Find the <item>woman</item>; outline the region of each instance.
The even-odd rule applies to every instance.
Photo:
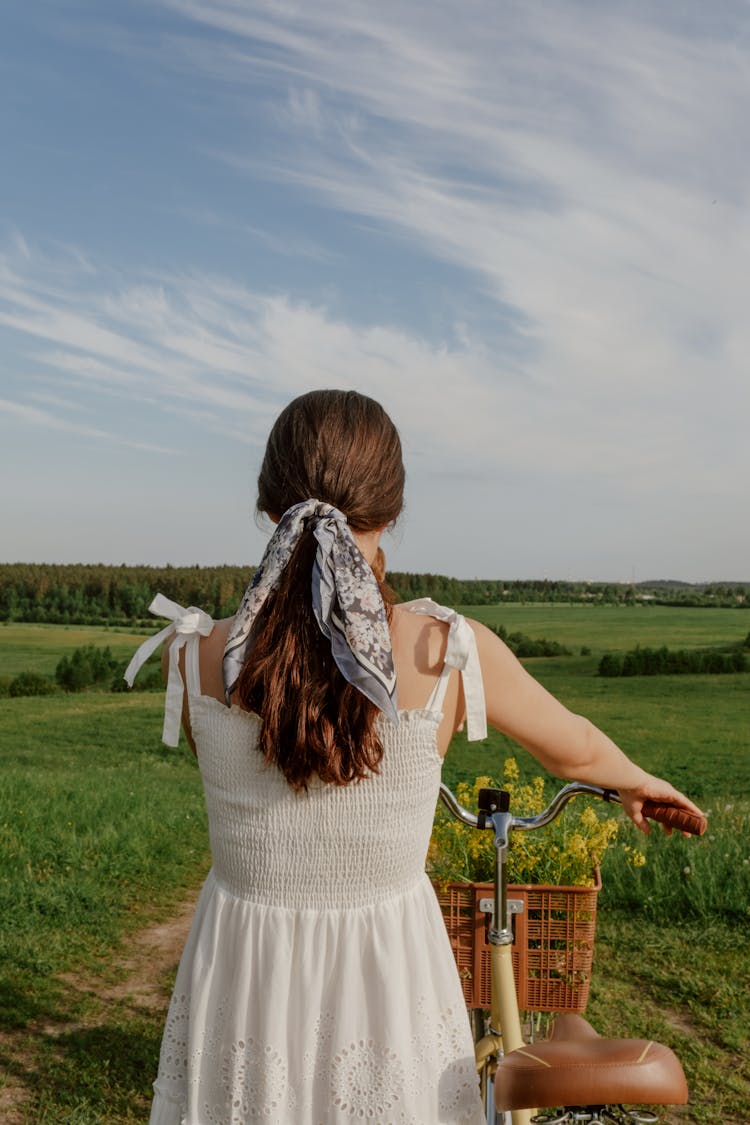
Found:
[[[633,822],[647,831],[641,804],[647,797],[697,809],[682,793],[634,765],[602,732],[549,696],[491,631],[425,599],[397,607],[388,596],[380,538],[402,510],[404,475],[398,432],[379,404],[355,392],[317,391],[298,398],[284,410],[271,431],[259,479],[258,508],[278,525],[235,619],[213,623],[205,614],[156,599],[154,610],[176,618],[164,665],[169,677],[165,739],[175,745],[181,700],[183,727],[199,762],[206,796],[213,861],[180,965],[165,1029],[151,1125],[240,1125],[257,1120],[283,1125],[326,1125],[357,1120],[416,1125],[483,1122],[466,1012],[443,921],[424,868],[443,757],[454,734],[465,722],[469,739],[485,737],[487,718],[558,775],[617,789]],[[139,651],[128,677],[154,648],[153,640]]]

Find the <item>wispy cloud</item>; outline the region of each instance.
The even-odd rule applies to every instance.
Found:
[[[61,410],[79,412],[86,412],[91,410],[91,407],[79,401],[75,401],[70,396],[65,397],[49,392],[30,390],[27,393],[27,397],[32,403],[39,404],[42,408],[51,407],[56,410]]]
[[[119,445],[139,451],[173,455],[179,450],[140,441],[64,418],[58,413],[54,414],[29,404],[0,398],[0,413],[35,428],[50,429],[69,432],[73,436],[97,439],[109,444]]]
[[[251,7],[227,0],[166,0],[171,10],[214,33],[205,58],[196,39],[193,60],[220,83],[265,84],[265,103],[279,128],[268,151],[236,144],[223,158],[254,176],[266,175],[313,193],[334,211],[348,211],[412,240],[424,251],[459,268],[496,301],[507,339],[496,359],[495,382],[502,382],[511,356],[520,352],[561,425],[578,429],[577,419],[608,433],[615,447],[636,430],[658,462],[666,418],[685,455],[700,436],[723,461],[739,454],[738,432],[715,442],[706,421],[722,399],[749,406],[744,356],[748,335],[742,297],[750,237],[746,206],[750,177],[750,152],[736,144],[747,115],[746,67],[739,44],[749,25],[740,5],[685,14],[678,6],[560,3],[409,5],[388,2],[364,8],[336,0],[305,6],[260,0]],[[544,422],[541,405],[533,422]]]
[[[54,288],[59,262],[48,272],[45,258],[31,253],[21,274],[6,260],[0,300],[0,319],[26,341],[26,357],[35,382],[20,384],[15,414],[26,423],[109,437],[113,434],[38,409],[39,396],[52,395],[93,404],[114,393],[167,420],[178,416],[186,421],[169,440],[195,447],[195,432],[203,428],[255,445],[261,442],[281,403],[316,386],[355,387],[381,398],[401,424],[409,452],[436,469],[464,471],[469,463],[485,473],[554,471],[562,479],[588,473],[593,462],[606,477],[627,474],[631,486],[684,473],[682,462],[693,439],[689,411],[678,401],[669,408],[670,441],[665,443],[664,396],[679,389],[661,379],[651,392],[645,380],[624,381],[615,394],[586,372],[567,371],[565,387],[556,386],[549,367],[504,363],[481,336],[456,326],[457,343],[433,342],[386,324],[355,326],[331,315],[324,307],[255,292],[227,279],[198,274],[116,282],[104,271],[92,277],[89,266],[77,276],[71,260],[64,297]],[[689,399],[689,371],[682,376],[682,393]]]
[[[55,289],[58,262],[49,268],[45,256],[30,254],[22,273],[6,256],[0,293],[0,321],[20,336],[37,383],[49,377],[53,387],[33,390],[35,397],[68,392],[144,396],[165,415],[180,410],[183,417],[206,420],[214,428],[224,427],[227,435],[245,434],[245,441],[265,432],[281,401],[315,386],[330,385],[379,389],[428,448],[457,449],[461,443],[443,434],[433,416],[441,411],[424,403],[423,387],[430,383],[436,403],[459,383],[466,410],[482,411],[469,405],[486,387],[490,369],[481,351],[449,350],[386,326],[354,327],[331,317],[322,307],[257,293],[224,279],[202,275],[163,277],[158,284],[115,284],[105,271],[91,279],[88,270],[77,276],[74,261],[70,261],[64,295]],[[33,406],[17,402],[16,414],[31,424],[51,425],[56,419]],[[23,385],[20,394],[32,398]],[[52,347],[37,347],[40,340]]]
[[[315,238],[298,233],[291,234],[284,236],[246,222],[242,222],[209,209],[183,208],[177,210],[189,221],[198,225],[213,228],[219,228],[244,237],[249,243],[256,242],[262,245],[273,253],[288,258],[302,258],[317,262],[332,262],[336,255]]]

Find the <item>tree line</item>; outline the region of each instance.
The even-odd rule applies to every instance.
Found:
[[[610,677],[697,674],[723,674],[749,671],[746,652],[750,647],[750,632],[744,642],[726,649],[680,650],[671,650],[664,646],[659,648],[641,647],[622,653],[607,653],[600,660],[598,670],[599,676]]]
[[[0,621],[20,621],[56,624],[131,625],[149,619],[148,607],[157,591],[183,606],[196,605],[215,618],[233,615],[256,568],[232,566],[204,567],[163,567],[92,564],[0,564]],[[426,596],[449,605],[494,605],[509,602],[574,602],[592,604],[707,606],[750,608],[750,585],[739,583],[696,585],[664,582],[639,584],[595,583],[547,580],[459,579],[431,573],[389,572],[388,581],[398,599],[404,601]]]

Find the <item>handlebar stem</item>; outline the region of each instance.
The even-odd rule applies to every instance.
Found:
[[[509,921],[507,910],[507,858],[509,839],[513,818],[512,813],[499,811],[491,814],[489,819],[494,830],[494,844],[498,860],[495,865],[493,915],[492,925],[488,934],[489,943],[496,945],[508,945],[513,943],[513,933]]]

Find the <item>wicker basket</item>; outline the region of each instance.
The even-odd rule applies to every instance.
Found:
[[[537,1012],[583,1012],[587,1005],[594,945],[596,908],[601,882],[597,869],[595,887],[527,885],[508,885],[508,898],[523,901],[523,911],[514,916],[513,963],[520,1009]],[[491,916],[479,910],[479,901],[493,896],[492,884],[455,883],[434,887],[445,921],[468,1007],[490,1009],[490,948],[487,938]]]

